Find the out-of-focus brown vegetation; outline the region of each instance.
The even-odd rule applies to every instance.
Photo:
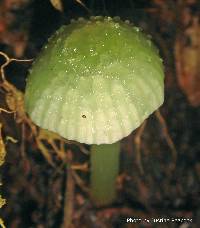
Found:
[[[199,137],[200,133],[200,73],[199,69],[200,35],[199,21],[200,13],[200,4],[198,0],[168,0],[117,1],[93,0],[83,1],[15,0],[1,0],[0,5],[0,64],[1,68],[0,89],[0,164],[2,164],[7,150],[6,161],[3,166],[3,188],[3,195],[7,200],[7,205],[1,208],[1,213],[8,227],[14,228],[43,227],[104,227],[164,227],[199,227],[198,222],[200,215],[199,201],[200,165],[198,158],[200,147]],[[119,197],[116,203],[106,208],[95,209],[89,200],[88,187],[89,166],[88,162],[89,150],[88,146],[74,142],[70,142],[56,135],[36,127],[26,115],[23,104],[23,98],[25,79],[32,61],[28,57],[35,58],[41,46],[52,32],[62,23],[69,23],[70,19],[82,16],[87,17],[91,14],[96,15],[120,16],[123,20],[128,19],[151,35],[153,40],[157,45],[163,58],[166,71],[166,96],[164,105],[138,129],[122,141],[121,166],[121,171],[117,181]],[[193,218],[193,224],[181,223],[151,224],[143,220],[151,217],[169,217]],[[126,217],[143,218],[141,224],[126,224]],[[52,2],[62,3],[62,13],[53,8]],[[6,202],[2,199],[2,205]]]
[[[1,134],[2,129],[2,125],[0,122],[0,166],[2,166],[5,160],[5,156],[6,154],[4,142],[2,138],[2,132]],[[6,201],[4,198],[3,199],[0,193],[0,208],[5,205]],[[5,227],[2,219],[0,217],[0,224],[2,228],[4,228]],[[0,183],[0,187],[2,184],[3,183]]]
[[[180,4],[178,4],[178,10],[179,18],[177,18],[177,24],[178,26],[176,39],[175,44],[175,54],[177,74],[179,84],[181,88],[184,92],[188,98],[189,102],[194,106],[199,106],[200,104],[200,57],[199,59],[200,53],[200,12],[195,13],[188,7],[192,4],[191,0],[187,5],[183,4],[183,1],[180,1]]]
[[[21,24],[21,28],[20,29],[16,28],[20,25],[18,25],[16,11],[21,9],[21,10],[25,8],[29,1],[27,0],[2,0],[4,1],[0,1],[0,42],[9,46],[15,54],[16,57],[22,57],[27,44],[27,31],[25,31],[26,27],[26,23],[19,23]]]

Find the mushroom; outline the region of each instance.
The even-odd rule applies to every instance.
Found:
[[[153,112],[163,103],[164,97],[164,77],[162,61],[155,46],[152,43],[148,36],[144,35],[139,28],[135,27],[127,21],[123,22],[119,18],[101,17],[92,17],[90,20],[80,19],[72,21],[70,25],[62,26],[49,40],[48,44],[44,47],[31,68],[27,83],[25,94],[25,107],[28,114],[35,124],[43,128],[57,133],[68,140],[72,140],[91,145],[91,198],[96,205],[105,205],[111,203],[116,197],[115,183],[119,170],[119,164],[120,140],[128,135],[135,129]]]

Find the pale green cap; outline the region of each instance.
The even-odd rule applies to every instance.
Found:
[[[67,139],[89,144],[111,144],[123,138],[128,135],[135,129],[153,112],[163,103],[164,97],[164,74],[162,61],[159,56],[158,51],[147,36],[136,27],[132,26],[129,22],[123,22],[118,19],[104,18],[98,17],[91,20],[80,19],[66,26],[62,26],[49,40],[48,44],[44,47],[31,68],[27,83],[25,95],[25,108],[31,119],[39,126],[43,128],[57,133]]]

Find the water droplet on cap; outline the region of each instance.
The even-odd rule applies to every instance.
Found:
[[[104,18],[101,16],[97,16],[96,15],[95,20],[102,20]]]
[[[86,20],[82,17],[79,17],[78,20],[80,22],[84,22]]]
[[[137,32],[141,31],[140,30],[140,28],[138,27],[134,27],[134,30]]]
[[[152,44],[150,40],[147,40],[148,47],[149,46],[153,45]]]
[[[112,18],[114,19],[112,20],[116,21],[120,21],[120,17],[118,16],[116,16]]]
[[[91,21],[95,20],[95,16],[90,16],[90,20],[93,20]]]
[[[115,23],[114,27],[115,25],[115,28],[119,28],[120,27],[119,23]]]

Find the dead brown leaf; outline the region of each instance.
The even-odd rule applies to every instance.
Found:
[[[177,36],[175,43],[175,49],[176,67],[178,82],[181,88],[186,95],[191,105],[195,106],[199,106],[200,104],[200,57],[199,59],[200,53],[200,30],[199,17],[197,16],[190,15],[188,11],[184,10],[182,14],[181,26],[182,30],[180,30]]]

